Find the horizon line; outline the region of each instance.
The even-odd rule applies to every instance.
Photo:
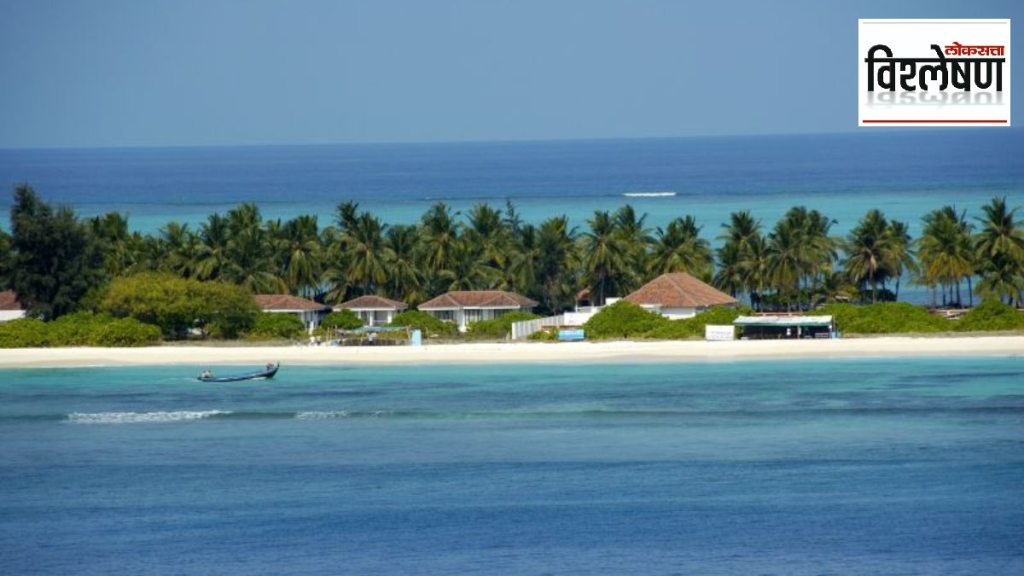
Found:
[[[79,145],[0,146],[0,152],[17,151],[103,150],[156,149],[241,148],[352,146],[408,146],[431,145],[488,144],[512,144],[633,141],[695,139],[719,139],[798,136],[823,136],[846,135],[860,133],[881,133],[879,129],[865,131],[861,125],[844,130],[798,132],[759,132],[728,134],[704,134],[637,136],[606,136],[584,137],[482,139],[364,141],[300,142],[282,142],[278,143],[260,142],[236,143],[176,144]],[[885,132],[914,131],[918,127],[886,127]]]

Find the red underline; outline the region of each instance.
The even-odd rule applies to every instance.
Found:
[[[861,123],[1007,123],[1009,120],[999,120],[983,119],[979,120],[963,119],[944,120],[936,119],[898,119],[896,120],[862,120]]]

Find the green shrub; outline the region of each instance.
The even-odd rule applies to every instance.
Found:
[[[953,322],[956,331],[990,331],[1013,330],[1024,330],[1024,314],[1013,307],[1005,304],[995,299],[989,299],[971,310],[961,318]]]
[[[153,325],[145,324],[130,318],[112,319],[96,324],[90,338],[89,344],[93,346],[110,347],[135,347],[155,344],[161,340],[161,332],[159,328]]]
[[[49,345],[48,331],[44,322],[34,319],[24,318],[0,323],[0,348],[13,348],[40,347]]]
[[[261,313],[256,318],[252,327],[247,334],[250,339],[260,340],[277,339],[291,339],[298,338],[304,335],[306,328],[302,321],[292,314],[276,313]]]
[[[88,312],[75,312],[61,317],[46,324],[50,340],[50,346],[84,346],[91,345],[94,334],[99,327],[114,320],[111,316],[104,314],[98,315]]]
[[[397,314],[389,325],[394,326],[404,326],[416,329],[420,329],[424,337],[452,336],[458,331],[454,324],[440,320],[428,313],[416,310],[409,310],[404,312]]]
[[[584,324],[584,329],[588,339],[607,339],[641,337],[661,326],[666,324],[670,321],[659,314],[644,309],[640,306],[624,300],[621,300],[602,309]]]
[[[241,287],[219,282],[202,282],[167,274],[145,273],[115,279],[108,288],[106,293],[100,301],[100,309],[117,317],[130,317],[145,323],[158,326],[167,338],[184,338],[192,328],[200,328],[217,337],[234,338],[251,327],[260,312],[249,293]]]
[[[55,321],[45,323],[38,320],[18,320],[0,324],[0,348],[27,347],[87,346],[104,346],[111,347],[152,345],[160,341],[161,335],[159,328],[130,319],[118,319],[108,316],[81,312],[63,316]]]
[[[645,334],[645,338],[660,339],[688,339],[705,338],[705,325],[731,325],[737,317],[753,313],[749,307],[733,307],[717,306],[702,312],[691,318],[669,321],[661,324]]]
[[[329,329],[351,330],[363,327],[363,322],[356,313],[348,309],[331,312],[325,316],[320,325],[322,328]]]
[[[838,304],[827,304],[814,312],[833,316],[838,330],[843,333],[852,334],[932,333],[951,330],[953,327],[948,320],[932,315],[925,308],[907,303],[879,303],[870,305]]]
[[[497,318],[475,322],[469,326],[469,335],[476,338],[499,339],[507,338],[511,331],[511,325],[516,322],[541,318],[541,316],[527,312],[518,312],[507,313]]]

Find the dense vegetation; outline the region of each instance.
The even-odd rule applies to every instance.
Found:
[[[671,320],[632,303],[622,300],[606,307],[592,317],[584,326],[587,339],[619,339],[624,338],[671,339],[689,339],[704,338],[705,325],[730,325],[738,316],[751,313],[751,309],[746,307],[715,307],[700,313],[691,318]]]
[[[540,301],[539,313],[558,312],[571,305],[580,289],[588,288],[595,303],[630,292],[662,272],[687,271],[745,299],[757,310],[808,310],[830,302],[884,302],[898,299],[901,277],[932,289],[934,305],[974,304],[975,295],[991,301],[1020,304],[1024,290],[1024,233],[1015,208],[996,197],[974,219],[948,205],[924,215],[922,237],[911,239],[906,223],[889,220],[878,210],[869,211],[844,238],[831,234],[835,221],[816,210],[795,206],[769,229],[747,211],[734,213],[721,227],[714,250],[693,216],[682,216],[654,229],[629,204],[613,212],[598,211],[579,228],[560,215],[535,225],[523,222],[511,202],[501,209],[480,203],[461,217],[442,202],[431,207],[416,225],[389,225],[350,202],[339,203],[332,221],[322,228],[316,216],[306,215],[289,220],[264,220],[255,204],[243,204],[225,214],[212,214],[196,229],[171,221],[154,235],[130,232],[125,217],[117,213],[81,220],[67,207],[54,208],[39,199],[28,185],[15,188],[10,234],[0,231],[0,289],[14,288],[33,318],[54,319],[76,311],[106,312],[159,326],[165,338],[180,338],[190,333],[232,338],[249,332],[257,315],[247,294],[288,292],[331,304],[363,294],[378,294],[414,304],[451,289],[506,289]],[[410,310],[400,320],[437,336],[451,330]],[[658,332],[667,335],[691,329],[680,326]],[[636,327],[614,329],[627,334],[638,333]]]
[[[120,319],[109,316],[80,312],[63,316],[59,319],[51,322],[45,322],[35,319],[23,319],[0,323],[0,348],[40,347],[55,346],[87,346],[118,347],[151,345],[161,340],[160,328],[128,318]]]
[[[284,339],[291,340],[299,338],[305,335],[306,327],[298,317],[290,314],[261,314],[257,315],[253,324],[246,335],[251,340],[267,340]]]
[[[202,282],[192,279],[185,279],[166,273],[147,272],[115,279],[106,289],[98,305],[99,309],[118,317],[130,317],[159,327],[167,338],[184,338],[192,329],[218,337],[235,338],[249,330],[253,325],[260,313],[249,292],[240,287],[221,282]]]
[[[990,331],[1013,330],[1024,330],[1024,314],[1010,306],[996,300],[988,300],[973,308],[963,317],[955,322],[955,329],[959,331]]]
[[[55,318],[77,309],[88,292],[103,284],[103,253],[95,235],[91,233],[89,227],[78,220],[69,208],[63,207],[55,209],[40,200],[28,186],[18,186],[14,193],[14,203],[11,209],[11,238],[2,240],[2,248],[9,246],[9,252],[0,255],[5,262],[0,267],[11,275],[6,282],[19,296],[31,316],[46,319]]]
[[[865,306],[858,306],[850,304],[829,304],[821,308],[820,313],[832,315],[839,331],[845,334],[868,334],[921,333],[948,331],[954,330],[952,321],[931,314],[923,308],[906,303],[878,303]]]
[[[425,312],[414,310],[408,310],[395,315],[390,325],[407,327],[420,330],[423,337],[429,338],[448,337],[454,336],[457,331],[456,327],[451,323],[442,321],[431,315]]]
[[[328,314],[322,319],[320,326],[325,329],[335,329],[350,330],[359,328],[363,326],[363,322],[355,312],[344,308],[343,310],[335,311]]]
[[[504,339],[508,337],[511,332],[511,327],[514,322],[536,319],[542,317],[535,314],[524,312],[509,312],[497,318],[480,321],[470,324],[468,332],[469,336],[473,338],[486,339]]]

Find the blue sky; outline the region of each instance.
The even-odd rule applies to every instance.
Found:
[[[0,147],[191,145],[552,139],[828,132],[856,130],[856,18],[915,17],[1024,17],[1024,2],[978,1],[787,2],[630,0],[622,1],[375,0],[371,1],[164,0],[0,1]],[[1019,57],[1012,74],[1022,79]],[[1013,99],[1017,110],[1022,96],[1019,89]]]

